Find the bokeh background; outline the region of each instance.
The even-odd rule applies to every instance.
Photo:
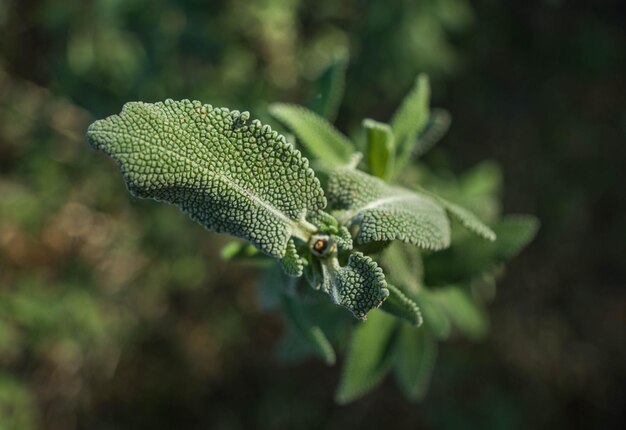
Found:
[[[143,429],[430,428],[434,429],[623,428],[626,423],[626,201],[624,194],[626,162],[626,3],[618,1],[532,0],[524,2],[485,0],[342,0],[0,0],[0,429]],[[386,120],[420,71],[430,74],[435,105],[447,108],[453,115],[452,131],[425,160],[460,173],[487,158],[501,164],[504,180],[504,212],[536,214],[543,222],[538,238],[508,269],[491,309],[492,331],[486,340],[476,343],[461,339],[443,344],[428,397],[420,404],[407,403],[391,382],[349,406],[337,407],[331,399],[339,371],[314,360],[284,364],[273,353],[283,327],[279,316],[260,311],[255,299],[255,270],[219,259],[226,237],[206,232],[172,207],[130,198],[112,162],[88,148],[83,134],[91,120],[118,112],[125,101],[191,98],[261,114],[272,101],[306,102],[314,98],[313,81],[340,52],[350,52],[346,96],[336,124],[346,132],[355,129],[363,116]]]

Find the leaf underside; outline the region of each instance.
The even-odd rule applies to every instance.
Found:
[[[121,113],[93,123],[88,129],[88,138],[91,145],[111,156],[118,162],[130,192],[137,197],[150,198],[174,204],[196,221],[211,230],[229,233],[247,240],[269,255],[280,258],[285,254],[290,236],[306,236],[304,217],[307,212],[325,208],[326,201],[320,185],[306,159],[269,126],[262,126],[258,119],[246,124],[249,115],[188,100],[178,101],[167,100],[154,104],[138,102],[127,103]]]
[[[340,168],[333,172],[329,178],[327,194],[332,209],[346,211],[341,220],[350,225],[358,225],[358,231],[356,235],[356,244],[385,241],[400,240],[412,244],[424,249],[439,250],[448,247],[450,243],[450,228],[448,219],[443,208],[428,196],[420,195],[401,188],[390,186],[380,179],[351,168]]]

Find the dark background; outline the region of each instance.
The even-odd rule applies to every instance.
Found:
[[[447,0],[402,1],[266,0],[258,1],[80,0],[0,0],[0,419],[0,429],[285,428],[621,428],[625,425],[626,328],[626,226],[624,188],[626,120],[626,3],[554,0],[515,2]],[[386,120],[419,72],[428,72],[433,86],[433,103],[453,113],[452,131],[425,161],[461,172],[486,158],[498,161],[504,173],[504,212],[538,215],[543,225],[535,242],[509,266],[491,308],[492,330],[486,341],[475,343],[458,339],[443,344],[429,395],[421,404],[406,403],[391,380],[365,398],[345,407],[333,405],[332,395],[339,371],[312,360],[297,364],[280,364],[273,351],[282,329],[279,316],[260,312],[255,301],[255,270],[219,260],[224,237],[205,232],[171,207],[129,198],[113,164],[87,147],[83,133],[91,120],[118,112],[124,101],[191,98],[262,114],[269,101],[307,102],[312,96],[312,83],[335,49],[350,50],[346,96],[336,124],[347,132],[358,126],[363,116]]]

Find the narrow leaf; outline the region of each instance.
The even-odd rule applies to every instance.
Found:
[[[257,284],[257,299],[260,309],[266,311],[275,310],[280,306],[282,296],[289,285],[289,282],[294,278],[289,278],[283,271],[278,263],[274,263],[263,272]]]
[[[410,400],[417,401],[423,399],[429,387],[432,373],[436,362],[437,352],[437,341],[424,329],[416,329],[404,323],[400,329],[395,357],[394,368],[394,372],[397,381],[401,389]]]
[[[468,210],[437,195],[419,187],[418,191],[429,196],[440,203],[447,211],[451,215],[461,223],[466,228],[476,234],[490,241],[496,241],[496,235],[493,230],[479,220],[476,215]]]
[[[488,320],[485,311],[475,302],[471,298],[463,289],[455,286],[437,288],[433,290],[433,296],[442,306],[457,329],[469,337],[475,339],[483,338],[487,332],[488,328]]]
[[[423,269],[422,260],[417,248],[409,244],[396,241],[390,244],[382,253],[379,259],[379,263],[383,269],[387,280],[391,283],[396,285],[402,290],[414,295],[418,294],[423,285]]]
[[[537,218],[527,215],[510,215],[505,217],[495,228],[498,235],[498,239],[496,243],[498,256],[501,260],[507,260],[515,256],[533,240],[539,228],[539,222]]]
[[[328,182],[328,196],[332,209],[345,210],[341,220],[345,225],[357,227],[356,244],[362,244],[378,241],[400,240],[417,246],[424,249],[439,250],[450,245],[450,228],[448,219],[442,207],[429,197],[416,194],[403,188],[390,186],[380,179],[350,168],[340,168],[332,173]]]
[[[293,277],[298,277],[302,276],[304,268],[304,259],[299,255],[294,242],[292,239],[290,239],[284,256],[280,260],[281,265],[286,274]]]
[[[452,327],[450,319],[442,305],[434,298],[430,290],[423,287],[414,298],[423,316],[424,322],[424,329],[428,329],[434,337],[440,340],[444,340],[449,337]]]
[[[427,123],[429,116],[430,88],[427,75],[421,74],[417,77],[414,87],[409,92],[392,118],[391,125],[396,141],[397,149],[396,162],[394,172],[397,174],[407,163],[416,144],[419,133],[423,130]]]
[[[346,404],[362,396],[372,389],[382,381],[392,365],[393,335],[397,325],[397,320],[393,317],[379,311],[372,311],[368,320],[355,328],[351,339],[341,377],[335,396],[336,403]]]
[[[303,219],[307,211],[324,209],[326,202],[321,187],[306,159],[278,134],[256,120],[246,124],[250,114],[204,105],[199,102],[166,100],[155,104],[136,102],[126,104],[121,113],[93,123],[87,133],[91,145],[113,157],[119,163],[130,192],[137,197],[150,198],[174,204],[208,229],[229,233],[247,240],[269,255],[280,258],[285,254],[289,240],[293,235],[306,240],[315,228]]]
[[[412,150],[412,157],[416,158],[421,156],[430,150],[447,132],[451,123],[451,116],[448,111],[441,109],[432,109],[428,123],[421,132]]]
[[[351,141],[326,120],[318,115],[300,106],[277,103],[270,106],[270,113],[277,119],[284,124],[296,134],[309,154],[328,165],[333,167],[345,164],[349,162],[351,156],[354,151],[354,147]]]
[[[221,257],[225,260],[253,259],[260,256],[264,256],[258,249],[249,243],[236,241],[231,241],[222,248],[220,252]]]
[[[420,326],[423,321],[420,310],[417,304],[403,293],[400,289],[390,284],[387,284],[387,288],[390,293],[388,298],[383,303],[381,307],[382,310],[390,314],[403,319],[415,326]]]
[[[348,55],[345,49],[335,51],[335,52],[329,64],[316,81],[314,98],[309,105],[312,111],[332,122],[335,119],[342,100],[345,87],[345,78],[348,61]]]
[[[365,119],[362,124],[366,131],[367,144],[366,151],[366,160],[369,173],[377,177],[385,179],[388,178],[392,171],[395,159],[395,144],[393,134],[389,125],[369,119]]]
[[[333,365],[336,360],[336,354],[331,344],[320,327],[314,324],[306,314],[301,304],[295,299],[287,294],[283,294],[283,307],[286,316],[291,324],[302,337],[316,352],[321,359],[328,365]]]

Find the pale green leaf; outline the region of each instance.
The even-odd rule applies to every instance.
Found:
[[[490,241],[496,241],[496,235],[493,230],[478,219],[477,216],[468,210],[437,195],[422,188],[418,188],[418,191],[429,196],[441,204],[447,211],[451,215],[461,223],[468,230]]]
[[[537,218],[529,215],[508,215],[495,227],[498,238],[496,242],[498,257],[502,260],[507,260],[515,256],[533,240],[539,228],[539,222]]]
[[[450,228],[448,219],[442,207],[429,197],[417,194],[403,188],[391,186],[378,178],[350,168],[339,168],[330,175],[327,188],[329,199],[332,209],[346,211],[341,217],[341,223],[357,228],[356,243],[361,244],[378,241],[400,240],[417,246],[424,249],[439,250],[448,247],[450,243]]]
[[[384,270],[386,278],[388,282],[396,285],[401,289],[415,296],[422,287],[423,275],[423,270],[422,259],[418,249],[412,245],[397,241],[394,241],[382,252],[378,262]]]
[[[325,119],[314,113],[300,106],[279,103],[275,103],[270,106],[269,110],[272,115],[297,135],[307,152],[313,157],[320,160],[327,165],[332,167],[342,165],[348,163],[354,150],[352,142]]]
[[[329,64],[323,72],[319,76],[315,84],[315,91],[313,100],[309,104],[312,111],[332,122],[335,118],[342,100],[345,87],[345,78],[348,61],[348,54],[346,49],[339,49],[335,51]]]
[[[221,257],[225,260],[256,259],[260,257],[268,258],[263,254],[254,246],[247,242],[231,241],[222,248],[220,252]]]
[[[287,276],[281,268],[279,263],[275,263],[263,271],[257,285],[257,301],[260,308],[266,311],[277,309],[280,305],[282,296],[286,289],[290,287],[289,283],[294,281],[294,279]]]
[[[403,168],[410,158],[417,141],[419,135],[426,125],[429,117],[430,88],[428,78],[425,74],[420,74],[417,78],[414,86],[404,99],[400,106],[393,116],[391,123],[392,130],[395,137],[397,150],[396,155],[396,161],[394,172],[396,174]]]
[[[88,129],[88,138],[92,146],[110,155],[119,163],[130,192],[135,196],[173,203],[208,229],[229,233],[247,240],[269,255],[280,258],[285,254],[289,239],[293,236],[306,240],[315,228],[304,219],[307,212],[324,209],[326,202],[321,187],[306,159],[278,134],[256,120],[246,124],[249,114],[203,104],[199,102],[166,100],[155,104],[136,102],[126,104],[121,113],[93,123]]]
[[[433,296],[430,289],[422,288],[417,295],[413,296],[423,316],[424,324],[424,329],[428,329],[436,339],[445,340],[450,336],[452,325],[450,318],[443,307]]]
[[[340,267],[336,258],[332,257],[321,261],[321,265],[324,272],[324,283],[322,289],[330,295],[334,303],[346,307],[359,319],[365,319],[368,312],[372,309],[379,307],[389,295],[389,293],[382,269],[377,265],[375,261],[359,252],[354,252],[350,254],[346,267]]]
[[[424,329],[417,329],[407,324],[403,324],[399,332],[394,362],[394,373],[397,381],[402,390],[409,399],[416,401],[423,399],[429,387],[432,373],[436,362],[438,348],[436,340]]]
[[[341,378],[335,396],[336,402],[342,404],[348,403],[362,396],[372,389],[382,381],[392,365],[393,335],[398,324],[397,319],[380,311],[372,311],[369,319],[355,328],[348,348],[346,360],[342,370]]]
[[[300,302],[287,294],[283,295],[283,308],[290,323],[300,335],[315,351],[320,358],[328,365],[333,365],[336,360],[336,355],[334,349],[321,328],[313,323],[309,318]]]
[[[290,239],[287,246],[285,254],[280,260],[281,265],[286,274],[293,277],[298,277],[302,276],[304,268],[304,259],[299,255],[294,241]]]
[[[432,292],[433,297],[439,302],[444,309],[456,328],[471,338],[478,339],[484,337],[488,329],[488,320],[485,312],[464,290],[459,287],[453,286],[434,288]]]
[[[367,146],[366,147],[366,161],[369,173],[377,177],[385,179],[389,177],[393,168],[395,157],[395,144],[393,134],[389,125],[369,119],[365,119],[362,124],[366,131]]]
[[[387,284],[387,288],[389,291],[389,297],[382,303],[381,310],[382,310],[390,314],[403,319],[415,326],[420,326],[423,321],[420,310],[417,304],[399,289],[391,284]]]
[[[428,123],[420,133],[412,150],[412,157],[419,157],[427,152],[445,135],[449,128],[451,123],[451,116],[448,111],[441,109],[432,109]]]

